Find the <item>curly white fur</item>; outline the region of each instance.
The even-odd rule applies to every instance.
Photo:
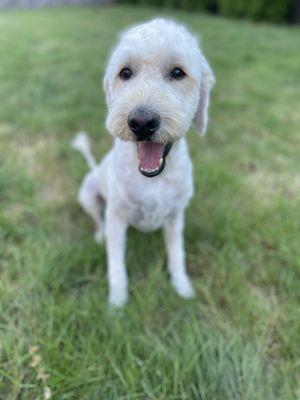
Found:
[[[81,134],[73,143],[73,147],[82,152],[92,170],[86,176],[81,186],[78,197],[80,204],[96,223],[96,240],[102,240],[105,232],[108,260],[109,301],[112,305],[121,306],[127,301],[127,276],[125,262],[126,231],[129,224],[145,232],[163,227],[168,257],[168,267],[173,285],[180,296],[188,298],[194,294],[191,282],[186,272],[183,237],[184,223],[184,211],[193,193],[192,166],[184,136],[193,121],[200,134],[204,134],[207,126],[210,91],[214,83],[214,76],[208,63],[199,48],[196,38],[190,34],[186,28],[172,21],[161,19],[156,19],[149,22],[132,28],[123,34],[109,61],[104,79],[104,88],[108,105],[107,128],[115,138],[114,147],[97,167],[91,154],[87,137]],[[160,116],[161,124],[154,136],[154,141],[163,143],[172,142],[173,146],[167,158],[165,168],[161,174],[153,178],[148,178],[141,174],[138,168],[137,147],[134,136],[127,124],[127,118],[130,111],[141,106],[157,110]],[[169,80],[169,71],[176,66],[182,68],[186,74],[185,78],[179,81]],[[121,69],[129,66],[133,71],[133,79],[123,82],[118,75]]]
[[[84,132],[78,132],[71,143],[71,146],[82,154],[86,160],[88,165],[91,170],[95,169],[97,166],[97,164],[91,152],[90,141],[87,134]]]

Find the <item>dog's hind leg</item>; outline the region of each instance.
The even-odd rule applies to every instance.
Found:
[[[104,221],[104,215],[105,199],[101,195],[98,188],[99,183],[97,179],[97,175],[94,170],[86,175],[80,187],[78,194],[78,201],[81,206],[84,210],[91,218],[94,221],[96,228],[94,236],[96,242],[99,243],[103,242],[105,232]]]

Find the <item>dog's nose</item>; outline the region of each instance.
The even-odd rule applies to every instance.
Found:
[[[137,137],[139,139],[149,139],[156,131],[159,127],[160,123],[160,118],[158,113],[154,111],[150,110],[142,109],[138,109],[130,112],[128,116],[127,122],[130,129]]]

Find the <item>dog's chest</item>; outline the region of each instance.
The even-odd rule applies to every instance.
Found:
[[[188,182],[186,182],[181,185],[174,185],[173,181],[164,180],[164,181],[154,184],[153,180],[148,184],[136,185],[127,188],[127,197],[128,201],[127,208],[128,222],[135,227],[143,231],[149,231],[157,229],[161,227],[168,216],[180,209],[185,208],[192,193],[192,187],[188,188]]]

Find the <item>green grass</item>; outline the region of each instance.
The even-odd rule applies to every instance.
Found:
[[[47,398],[46,387],[51,389],[53,399],[97,400],[108,399],[286,400],[299,398],[300,296],[300,233],[299,200],[300,193],[299,134],[300,114],[299,29],[237,22],[181,12],[171,14],[202,35],[204,50],[216,73],[217,83],[213,93],[209,134],[201,141],[193,131],[188,134],[194,167],[196,193],[186,215],[186,238],[187,264],[197,290],[197,300],[184,301],[176,297],[169,284],[165,268],[165,255],[160,232],[146,236],[134,231],[130,231],[127,256],[130,279],[130,302],[123,312],[111,315],[106,305],[107,288],[105,251],[93,242],[93,226],[76,203],[76,192],[86,169],[83,159],[69,148],[69,143],[75,131],[83,128],[92,134],[98,159],[111,147],[111,136],[104,130],[105,105],[100,83],[109,51],[119,30],[132,23],[157,15],[159,10],[118,7],[87,9],[83,8],[3,12],[0,17],[0,361],[0,400],[20,399],[31,400]]]

